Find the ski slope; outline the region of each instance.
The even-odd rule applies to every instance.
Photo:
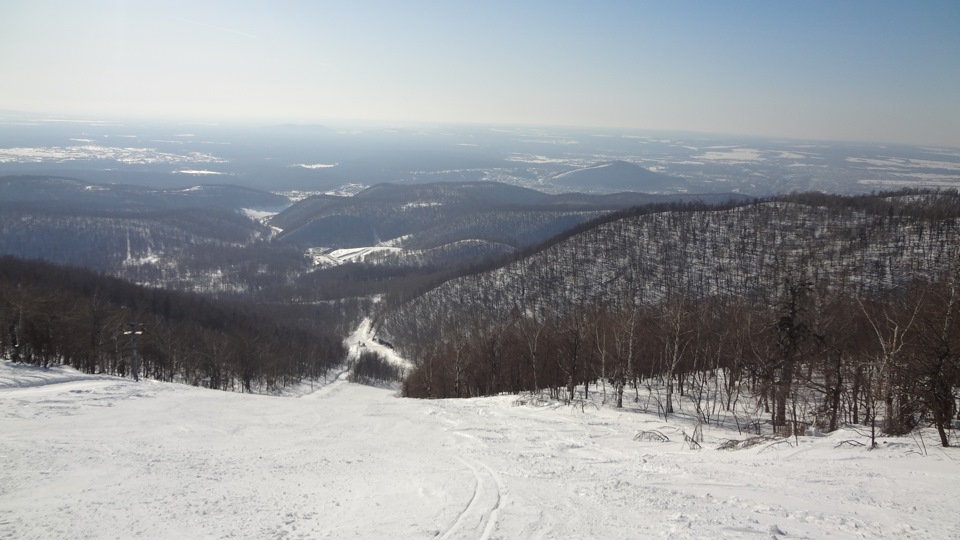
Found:
[[[412,369],[412,364],[396,352],[392,347],[387,345],[379,339],[373,327],[373,321],[368,317],[364,317],[354,331],[344,342],[348,352],[348,360],[357,360],[363,352],[370,352],[375,353],[385,360],[397,366],[407,370]]]
[[[702,450],[689,449],[680,432],[693,430],[683,419],[668,421],[626,410],[553,404],[534,405],[515,396],[462,400],[420,401],[396,398],[392,391],[347,383],[344,376],[300,398],[226,393],[173,384],[88,376],[63,368],[25,368],[0,359],[0,538],[435,538],[444,539],[585,538],[960,538],[960,451],[927,447],[910,438],[885,439],[877,450],[837,445],[844,440],[865,440],[853,431],[737,450],[716,450],[716,445],[739,434],[707,427]],[[640,430],[658,430],[669,442],[634,441]]]

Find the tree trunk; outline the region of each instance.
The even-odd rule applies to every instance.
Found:
[[[859,414],[860,392],[862,373],[862,367],[858,366],[854,373],[854,379],[851,391],[852,411],[852,424],[859,424]]]
[[[667,394],[666,393],[665,412],[666,414],[670,414],[674,413],[673,402],[673,389],[672,378],[669,374],[666,380]]]

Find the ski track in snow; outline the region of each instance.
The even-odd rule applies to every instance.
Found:
[[[496,525],[497,516],[503,495],[502,482],[493,470],[484,463],[464,457],[458,457],[459,461],[465,465],[471,472],[474,478],[474,488],[466,507],[457,516],[450,528],[440,536],[440,540],[446,540],[458,538],[475,538],[483,540],[489,540]]]
[[[827,437],[798,439],[799,446],[767,445],[736,451],[715,451],[716,444],[739,434],[706,426],[702,451],[689,450],[680,435],[693,429],[684,418],[663,419],[629,410],[524,404],[514,396],[458,400],[406,400],[391,391],[348,383],[343,371],[331,383],[299,399],[212,391],[180,385],[78,374],[75,370],[27,368],[0,361],[0,538],[415,538],[462,539],[567,538],[959,538],[960,522],[955,502],[960,494],[960,450],[929,447],[925,457],[911,438],[884,439],[879,449],[835,448],[840,441],[864,438],[849,430]],[[655,429],[671,438],[668,443],[634,441],[637,431]]]

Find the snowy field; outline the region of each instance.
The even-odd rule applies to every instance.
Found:
[[[0,538],[506,538],[960,538],[960,452],[906,439],[887,439],[874,451],[838,443],[864,437],[852,431],[776,444],[768,442],[740,450],[716,450],[720,442],[745,438],[734,432],[706,429],[701,451],[685,445],[681,431],[693,430],[682,420],[664,420],[627,410],[519,402],[515,396],[465,400],[417,401],[397,398],[391,391],[346,383],[342,378],[298,398],[225,393],[172,384],[83,375],[65,368],[28,368],[0,360]],[[636,433],[653,429],[670,439],[666,442],[634,441]]]

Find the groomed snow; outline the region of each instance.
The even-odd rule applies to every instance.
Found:
[[[360,323],[357,328],[344,342],[348,350],[349,359],[358,359],[363,352],[372,352],[377,354],[387,361],[405,370],[409,370],[413,367],[410,363],[396,352],[390,344],[379,339],[374,330],[371,318],[364,318]]]
[[[299,398],[227,393],[172,384],[83,375],[68,369],[22,367],[0,359],[0,538],[589,538],[957,538],[960,534],[960,452],[929,447],[925,456],[912,438],[885,440],[877,451],[836,445],[845,440],[865,438],[850,431],[819,438],[800,438],[798,446],[764,444],[743,450],[715,450],[721,441],[740,435],[707,428],[702,450],[691,450],[680,435],[692,426],[626,410],[520,402],[515,395],[480,399],[423,401],[396,398],[391,391],[346,383],[343,378]],[[633,439],[640,430],[659,430],[670,442],[641,442]]]

